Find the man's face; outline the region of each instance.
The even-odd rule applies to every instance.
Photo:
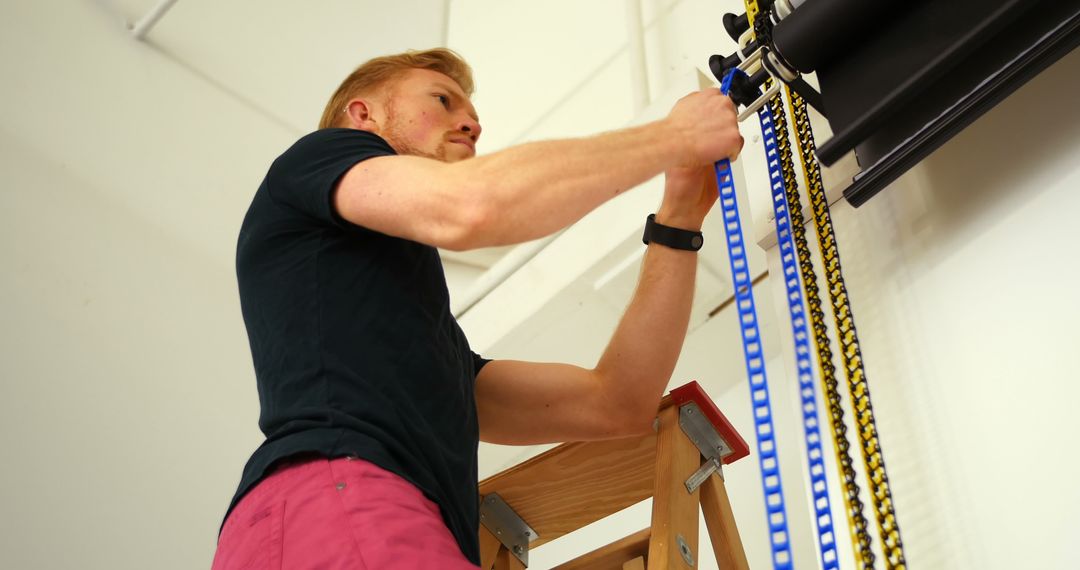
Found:
[[[379,134],[384,138],[401,154],[424,156],[447,162],[454,162],[475,156],[475,146],[481,131],[476,112],[469,99],[454,80],[439,72],[423,69],[411,69],[389,87],[385,106],[386,116]]]

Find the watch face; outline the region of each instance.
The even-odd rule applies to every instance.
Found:
[[[703,244],[703,237],[699,235],[694,235],[691,240],[691,246],[696,250],[701,248]]]

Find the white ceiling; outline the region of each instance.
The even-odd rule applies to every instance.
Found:
[[[446,2],[439,0],[397,0],[390,2],[326,0],[310,4],[308,9],[300,9],[297,2],[284,0],[234,0],[227,2],[208,0],[178,0],[147,36],[148,43],[222,87],[298,133],[306,133],[315,128],[326,100],[342,79],[360,63],[369,58],[408,49],[420,49],[444,44],[446,29]],[[130,22],[136,22],[157,6],[160,0],[98,0],[110,4]]]
[[[297,137],[315,129],[326,101],[342,79],[360,63],[377,55],[446,45],[449,0],[399,0],[392,2],[333,0],[318,3],[318,10],[299,10],[296,3],[283,0],[241,0],[225,2],[206,0],[177,0],[146,35],[145,42],[175,62]],[[502,247],[462,252],[442,252],[451,286],[461,290],[512,248]],[[94,0],[129,26],[134,26],[161,4],[160,0]]]

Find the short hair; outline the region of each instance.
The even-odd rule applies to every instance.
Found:
[[[377,89],[385,87],[409,69],[427,69],[443,73],[457,82],[467,96],[471,97],[474,87],[471,68],[459,54],[443,47],[421,51],[411,50],[398,54],[374,58],[361,65],[346,78],[331,97],[324,110],[319,125],[320,129],[336,126],[340,121],[342,111],[349,100],[356,96],[370,93]]]

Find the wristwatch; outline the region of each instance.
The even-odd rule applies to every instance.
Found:
[[[703,234],[699,231],[691,231],[663,225],[655,222],[655,214],[650,214],[647,219],[642,239],[643,243],[647,244],[654,242],[671,248],[690,251],[697,251],[703,246]]]

